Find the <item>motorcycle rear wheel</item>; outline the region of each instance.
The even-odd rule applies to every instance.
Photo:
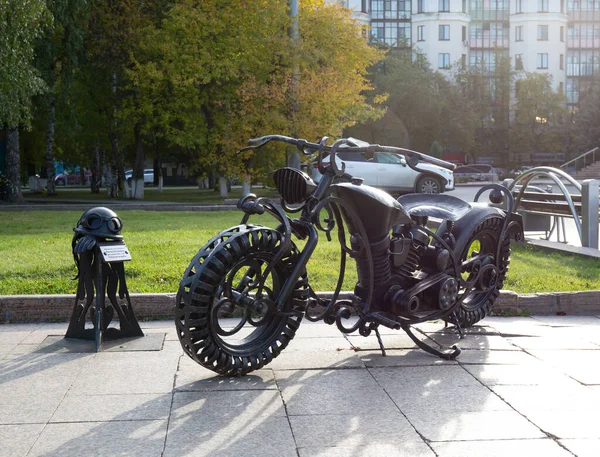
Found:
[[[177,306],[175,322],[180,342],[185,352],[199,364],[222,375],[233,376],[245,375],[270,363],[292,340],[300,324],[308,295],[306,273],[296,283],[291,296],[281,310],[277,310],[275,304],[278,295],[296,260],[298,252],[294,244],[273,266],[261,288],[260,279],[281,245],[282,234],[274,230],[262,227],[238,226],[221,233],[201,249],[189,265],[180,284],[176,300]]]
[[[507,273],[510,260],[510,240],[507,235],[503,241],[500,253],[502,258],[499,271],[494,278],[495,284],[486,290],[478,289],[472,290],[458,307],[455,314],[456,319],[461,327],[471,327],[489,314],[495,301],[498,297]],[[459,258],[462,266],[475,255],[487,255],[495,262],[497,248],[504,219],[499,217],[492,217],[479,223],[472,232],[464,249]],[[461,268],[463,279],[468,280],[474,276],[476,272]]]

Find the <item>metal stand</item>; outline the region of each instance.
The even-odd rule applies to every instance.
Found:
[[[76,297],[73,311],[65,338],[75,338],[95,341],[96,351],[100,350],[104,339],[109,340],[132,337],[140,337],[144,335],[134,314],[126,283],[123,262],[131,259],[125,245],[121,240],[101,243],[96,243],[92,250],[84,252],[79,255],[79,279]],[[116,311],[119,320],[120,328],[109,327]],[[88,314],[93,327],[86,328],[86,318]],[[107,305],[104,297],[108,296],[109,302]]]

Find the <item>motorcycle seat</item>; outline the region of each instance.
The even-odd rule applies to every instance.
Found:
[[[460,219],[471,210],[472,206],[463,200],[453,196],[441,194],[431,195],[433,194],[409,194],[399,197],[397,200],[409,215],[419,217],[427,216],[455,222]]]

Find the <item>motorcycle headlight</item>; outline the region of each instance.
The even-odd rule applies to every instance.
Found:
[[[311,178],[305,173],[297,169],[285,167],[287,168],[278,169],[273,175],[276,187],[282,198],[287,203],[292,205],[303,203],[312,193],[317,186]]]

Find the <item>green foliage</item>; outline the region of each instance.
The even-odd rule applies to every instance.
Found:
[[[511,138],[514,144],[513,152],[564,152],[565,145],[562,139],[567,111],[565,107],[565,100],[564,95],[556,92],[552,89],[552,80],[550,74],[526,73],[524,77],[518,80],[516,84],[516,97],[514,121],[511,126]]]
[[[388,116],[387,122],[394,121],[398,132],[406,131],[408,138],[403,142],[399,136],[393,145],[410,147],[417,150],[428,151],[432,143],[437,140],[446,146],[451,145],[456,149],[469,150],[473,144],[474,118],[469,108],[469,101],[458,85],[451,82],[439,73],[433,71],[424,57],[415,51],[390,49],[383,64],[373,67],[373,83],[376,88],[376,93],[382,96],[389,94],[385,104],[394,117]],[[390,137],[376,122],[371,131],[383,134],[383,138],[371,138],[375,143]],[[458,106],[464,107],[458,116],[456,111]]]
[[[585,94],[581,94],[580,107],[573,120],[573,139],[571,147],[576,153],[576,155],[592,149],[600,145],[600,85],[597,80],[590,87]]]
[[[2,68],[0,75],[0,126],[5,124],[10,126],[22,124],[29,125],[31,118],[31,101],[32,97],[43,92],[47,88],[33,64],[35,40],[43,33],[45,27],[50,24],[51,19],[44,0],[3,0],[0,4],[0,60]]]

